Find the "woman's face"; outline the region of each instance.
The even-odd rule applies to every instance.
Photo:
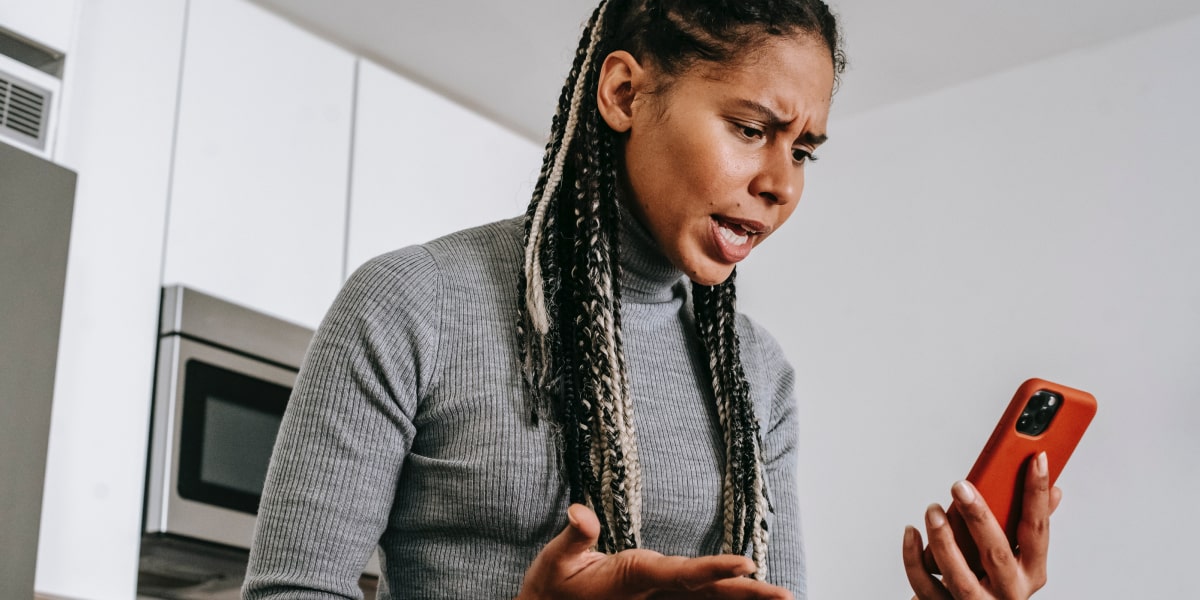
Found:
[[[834,78],[831,56],[824,44],[810,35],[771,39],[732,66],[701,63],[669,81],[665,93],[652,93],[664,83],[649,65],[629,65],[629,86],[625,88],[624,119],[610,119],[604,107],[604,76],[601,82],[602,113],[613,128],[625,132],[624,158],[633,211],[653,236],[668,259],[694,282],[712,286],[727,279],[735,266],[787,220],[797,206],[803,188],[805,163],[820,143],[824,141]]]

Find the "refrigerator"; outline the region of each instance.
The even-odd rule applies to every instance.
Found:
[[[33,593],[47,449],[76,179],[76,173],[0,140],[0,598],[33,598]]]

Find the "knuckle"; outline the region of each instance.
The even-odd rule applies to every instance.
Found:
[[[986,522],[991,518],[991,514],[986,506],[979,502],[975,502],[962,508],[963,516],[970,521],[976,523],[982,523]]]
[[[942,584],[953,597],[959,600],[970,600],[976,597],[973,592],[969,583],[975,583],[964,581],[956,575],[944,575],[941,581]]]
[[[1015,565],[1016,561],[1014,554],[1009,548],[1001,546],[993,546],[984,550],[984,556],[986,561],[993,565],[1002,569],[1010,569]]]
[[[1038,518],[1034,519],[1023,520],[1020,525],[1021,530],[1025,537],[1030,538],[1042,538],[1048,536],[1049,528],[1049,518]]]
[[[690,581],[681,573],[676,573],[672,578],[672,584],[675,589],[691,592],[696,592],[704,588],[705,584],[701,582],[699,583]]]
[[[1049,529],[1049,518],[1040,518],[1038,519],[1034,519],[1030,524],[1030,528],[1031,532],[1039,536],[1047,534]]]

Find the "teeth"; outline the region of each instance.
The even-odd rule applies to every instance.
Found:
[[[746,244],[749,239],[749,235],[740,235],[724,225],[719,225],[719,231],[722,237],[729,243],[736,246],[740,246]]]

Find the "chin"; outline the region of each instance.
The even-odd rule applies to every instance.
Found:
[[[689,275],[689,279],[694,283],[706,286],[714,286],[723,283],[728,280],[734,270],[734,266],[730,265],[717,265],[706,265],[694,270],[693,274]]]

